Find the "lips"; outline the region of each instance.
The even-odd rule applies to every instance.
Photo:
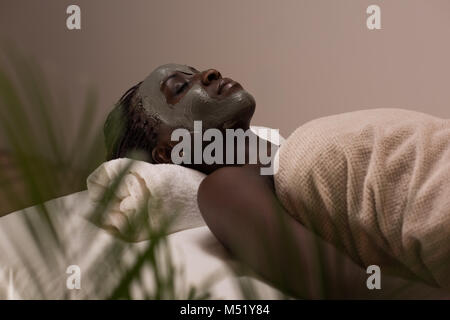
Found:
[[[218,95],[227,93],[229,91],[233,88],[237,88],[241,87],[240,84],[229,78],[223,78],[219,80],[219,82],[217,92]]]

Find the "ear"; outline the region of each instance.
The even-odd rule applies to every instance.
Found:
[[[171,156],[172,147],[169,145],[158,145],[153,148],[152,153],[152,158],[155,164],[156,163],[172,163]]]

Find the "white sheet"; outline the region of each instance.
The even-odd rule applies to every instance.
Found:
[[[107,246],[115,244],[124,249],[126,255],[118,261],[130,265],[136,260],[137,254],[148,245],[147,241],[132,244],[123,242],[87,221],[83,216],[92,206],[85,191],[50,201],[46,205],[56,225],[57,234],[65,248],[66,256],[61,255],[52,241],[48,241],[50,230],[38,229],[34,237],[25,227],[27,219],[39,224],[40,216],[35,206],[0,218],[0,298],[47,299],[102,299],[107,297],[120,278],[121,273],[113,259],[104,256]],[[175,233],[168,237],[174,264],[185,271],[179,276],[185,281],[185,285],[176,289],[180,297],[184,297],[183,292],[187,292],[189,286],[201,286],[212,274],[221,274],[221,278],[216,280],[210,290],[213,298],[226,299],[238,299],[242,298],[236,282],[237,277],[230,272],[229,265],[233,262],[206,226]],[[139,280],[134,282],[131,298],[138,299],[143,297],[140,287],[150,292],[154,289],[147,267]],[[69,276],[66,271],[69,265],[76,265],[80,267],[81,275],[81,289],[67,289],[66,282]],[[255,278],[251,277],[251,281],[258,289],[262,298],[273,299],[279,297],[279,292]],[[46,255],[42,255],[39,246],[43,248]],[[95,287],[96,282],[101,287]],[[24,267],[28,264],[29,268]]]

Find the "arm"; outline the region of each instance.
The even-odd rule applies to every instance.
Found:
[[[199,207],[208,226],[221,243],[227,248],[241,261],[245,263],[265,279],[296,297],[311,298],[388,298],[401,288],[408,288],[399,295],[394,298],[443,298],[445,294],[439,290],[397,278],[389,277],[382,274],[381,281],[382,290],[367,290],[366,281],[369,275],[346,256],[330,244],[316,236],[285,212],[275,196],[271,177],[260,175],[258,166],[245,166],[243,167],[226,167],[215,171],[204,180],[200,186],[198,196]]]

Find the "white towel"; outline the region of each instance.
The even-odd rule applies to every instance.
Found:
[[[199,185],[206,175],[195,170],[171,164],[151,164],[146,162],[133,160],[125,158],[105,162],[90,175],[87,180],[88,194],[92,201],[99,203],[107,189],[123,174],[122,182],[118,186],[110,203],[105,215],[100,222],[100,226],[106,228],[114,227],[121,235],[125,235],[126,228],[134,225],[136,221],[141,222],[147,220],[151,228],[157,228],[162,222],[162,218],[174,218],[167,233],[173,233],[179,231],[204,225],[197,203],[197,193]],[[148,232],[142,225],[138,232],[132,238],[136,241],[148,239]],[[138,215],[140,208],[147,208],[148,220]]]

